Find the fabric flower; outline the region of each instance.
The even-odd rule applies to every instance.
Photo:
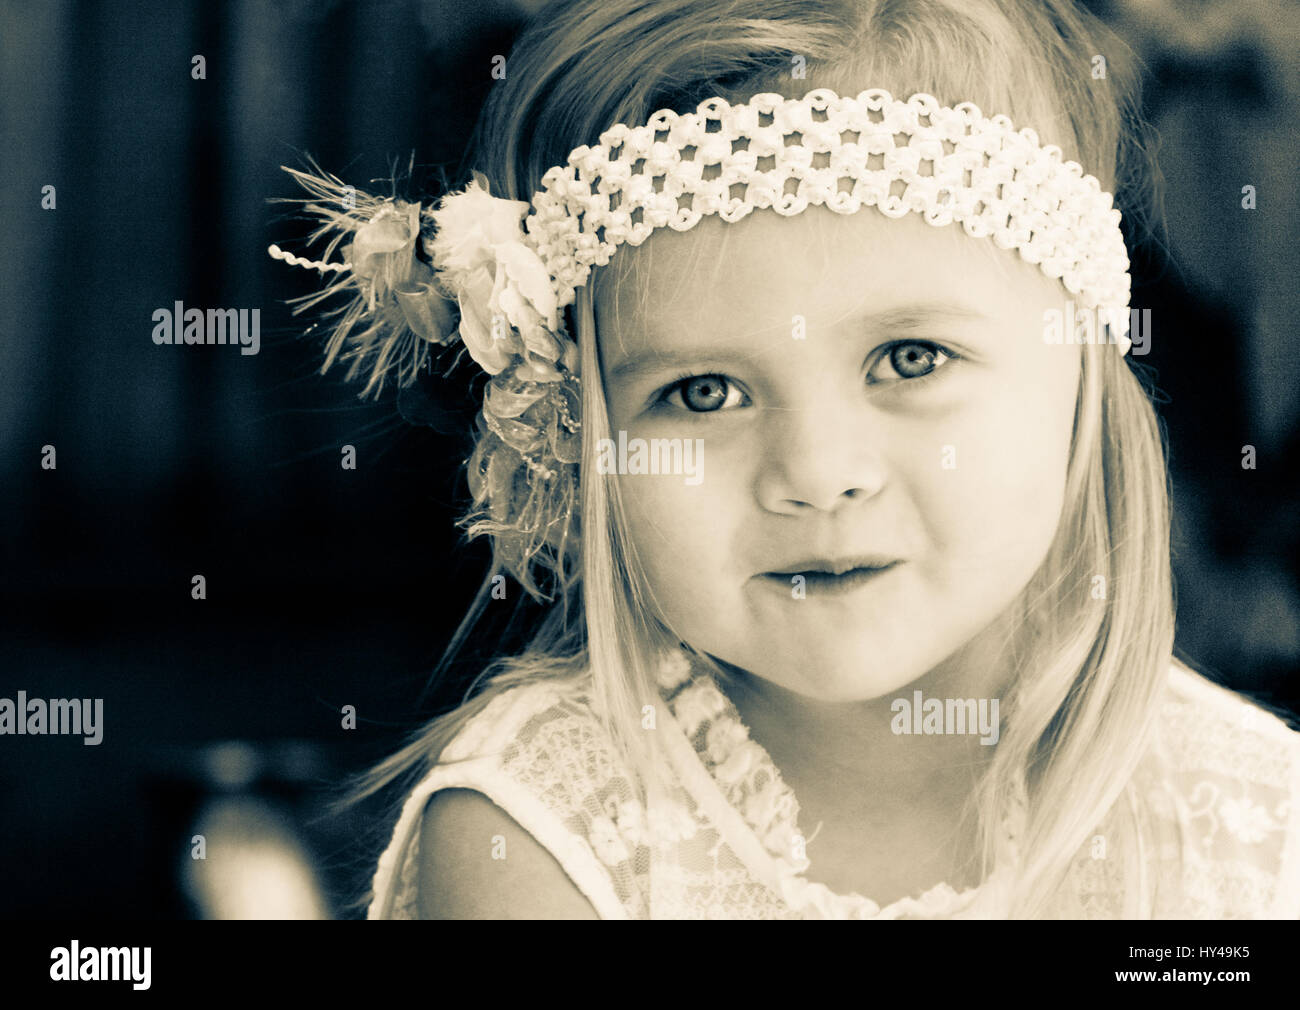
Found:
[[[453,279],[477,268],[491,266],[495,258],[492,250],[497,244],[518,242],[522,234],[521,221],[529,206],[527,202],[506,200],[489,194],[485,179],[478,173],[464,190],[446,196],[431,214],[437,229],[434,237],[426,242],[426,249],[439,269]]]
[[[457,325],[452,312],[452,304],[430,283],[425,283],[416,291],[395,290],[393,294],[411,330],[425,340],[441,344],[448,343],[457,332]],[[427,271],[427,267],[417,261],[417,265]]]
[[[679,719],[688,730],[693,731],[703,722],[717,719],[726,709],[726,705],[701,681],[693,684],[682,690],[675,700],[675,710]]]
[[[523,330],[526,324],[539,324],[553,330],[558,323],[558,302],[547,267],[535,251],[522,242],[523,230],[517,229],[520,240],[499,242],[492,247],[498,264],[509,282],[509,287],[501,289],[500,305],[515,326]]]
[[[738,748],[726,757],[724,762],[716,766],[713,770],[716,778],[722,783],[730,787],[734,787],[745,781],[752,770],[759,766],[760,758],[756,747],[747,745]]]
[[[647,809],[647,820],[651,836],[663,842],[677,842],[693,838],[698,830],[697,822],[686,809],[673,801],[661,804],[657,803]]]
[[[493,287],[488,306],[492,313],[503,317],[519,335],[513,342],[517,347],[522,340],[522,348],[529,356],[547,362],[555,362],[561,354],[560,341],[551,333],[558,325],[558,306],[549,275],[537,254],[522,244],[500,243],[491,249],[497,257]]]
[[[433,283],[433,273],[429,266],[416,257],[416,242],[420,234],[420,206],[393,200],[382,205],[366,224],[357,229],[344,254],[354,276],[365,282],[372,312],[379,303],[391,311],[390,294],[401,313],[392,318],[401,320],[420,338],[437,343],[446,343],[456,329],[449,302]]]
[[[797,815],[796,804],[791,802],[793,794],[777,778],[770,778],[762,788],[745,797],[745,812],[753,823],[761,828],[766,827],[771,834],[771,844],[779,849],[789,848],[788,839],[794,834]]]
[[[527,244],[521,222],[530,204],[494,197],[487,191],[485,178],[477,174],[465,190],[445,197],[431,215],[438,230],[424,245],[446,287],[456,292],[462,319],[460,333],[472,358],[490,374],[498,374],[516,358],[525,357],[543,379],[559,378],[553,364],[566,355],[566,341],[555,334],[559,327],[558,300],[550,274],[536,251]]]
[[[663,687],[671,690],[692,677],[693,672],[689,661],[680,649],[673,649],[666,652],[656,667],[656,680]]]
[[[1263,841],[1271,831],[1277,830],[1278,826],[1264,806],[1251,803],[1247,798],[1224,800],[1219,809],[1224,826],[1238,839],[1248,844],[1255,844]]]
[[[598,858],[607,865],[614,866],[629,859],[630,855],[613,822],[608,817],[599,816],[593,819],[588,838]]]
[[[463,278],[456,289],[461,318],[459,332],[470,355],[487,373],[495,375],[501,372],[522,352],[522,345],[491,306],[497,294],[492,271],[486,266],[479,266]],[[500,321],[493,319],[496,314]]]
[[[640,805],[634,801],[617,802],[617,798],[611,797],[611,802],[607,802],[606,809],[614,822],[618,833],[634,845],[645,844],[646,828]]]
[[[419,205],[395,202],[384,204],[367,223],[357,230],[346,255],[355,276],[366,278],[390,291],[409,282],[417,262],[415,258],[415,243],[419,235]]]
[[[708,756],[711,762],[716,765],[722,764],[736,749],[744,745],[749,738],[746,728],[737,720],[724,719],[712,724],[706,734]]]

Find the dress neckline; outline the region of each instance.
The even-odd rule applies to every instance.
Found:
[[[658,686],[671,711],[723,801],[739,813],[775,866],[782,899],[806,917],[836,919],[959,918],[991,917],[1005,914],[1005,902],[1025,817],[1023,781],[1002,818],[1002,855],[993,873],[980,883],[958,891],[945,881],[928,888],[918,896],[904,896],[882,908],[875,900],[857,893],[839,894],[823,883],[809,880],[805,875],[812,862],[805,856],[795,856],[797,839],[809,840],[799,827],[799,802],[768,752],[750,734],[734,704],[707,673],[696,669],[685,649],[670,650],[657,667]]]

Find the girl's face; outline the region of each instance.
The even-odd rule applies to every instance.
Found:
[[[870,208],[846,216],[815,206],[789,219],[763,209],[732,225],[710,216],[686,234],[659,229],[643,246],[620,249],[633,273],[596,298],[600,352],[614,444],[605,461],[616,463],[622,436],[633,458],[639,439],[678,439],[696,449],[691,473],[616,475],[627,512],[630,540],[663,621],[694,648],[799,694],[827,701],[863,701],[891,694],[949,660],[957,662],[1020,593],[1045,557],[1061,516],[1080,365],[1079,346],[1045,341],[1045,311],[1065,312],[1066,288],[988,239],[971,239],[957,226],[932,227],[915,214],[892,220]],[[810,568],[865,568],[846,577],[811,574]]]

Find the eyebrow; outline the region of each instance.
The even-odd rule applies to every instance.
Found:
[[[987,320],[988,315],[962,302],[923,302],[902,305],[879,311],[850,316],[868,329],[908,333],[936,323]],[[720,348],[700,347],[663,350],[649,349],[627,356],[608,372],[610,382],[626,381],[643,374],[697,365],[704,361],[719,363],[753,357],[743,349],[725,350]]]

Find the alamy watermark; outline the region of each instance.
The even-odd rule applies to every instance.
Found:
[[[1046,344],[1112,344],[1121,342],[1118,330],[1112,326],[1113,313],[1104,308],[1091,309],[1077,304],[1072,300],[1066,300],[1064,309],[1046,309],[1043,314],[1043,339]],[[1128,309],[1129,323],[1128,336],[1132,342],[1131,354],[1142,357],[1150,351],[1151,329],[1151,309]]]
[[[185,308],[181,301],[175,301],[173,309],[161,308],[154,310],[151,317],[156,324],[152,332],[152,340],[157,345],[200,345],[204,344],[241,345],[241,355],[256,355],[260,349],[260,309],[213,309]]]
[[[16,699],[0,698],[0,735],[84,735],[84,745],[99,745],[103,737],[103,699],[57,699],[28,698],[25,691],[19,690]]]
[[[679,475],[684,476],[686,485],[699,485],[702,481],[703,439],[628,438],[625,430],[619,430],[617,442],[608,438],[598,440],[596,451],[596,470],[602,474],[616,474]]]
[[[130,981],[134,990],[148,990],[151,984],[151,947],[113,947],[83,946],[75,939],[66,947],[56,947],[51,950],[50,979],[54,981]]]
[[[999,720],[999,700],[995,698],[946,698],[923,698],[921,690],[914,690],[912,699],[898,698],[891,703],[891,711],[895,713],[891,721],[891,730],[896,735],[980,735],[982,745],[995,745],[1000,737]]]

